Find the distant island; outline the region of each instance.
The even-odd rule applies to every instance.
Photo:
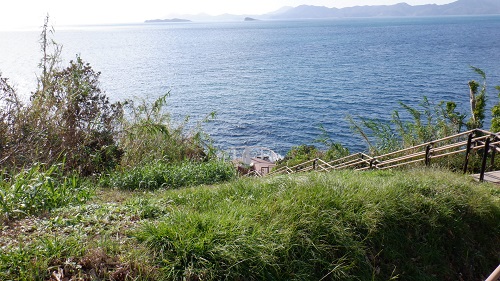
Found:
[[[174,18],[172,19],[162,19],[146,20],[145,23],[169,23],[186,22],[191,22],[190,20],[184,19]]]
[[[296,19],[342,18],[373,17],[416,17],[439,16],[460,16],[483,15],[500,15],[500,0],[458,0],[448,4],[439,5],[435,4],[417,5],[410,5],[406,3],[402,3],[391,5],[371,5],[340,8],[330,8],[323,6],[302,5],[295,7],[284,7],[276,11],[270,13],[259,15],[238,15],[226,14],[215,16],[205,14],[193,15],[175,15],[184,18],[188,18],[194,21],[241,21],[242,16],[247,21],[251,21],[257,18],[266,20],[275,19],[283,20]],[[190,20],[184,20],[175,18],[170,20],[149,20],[145,22],[185,22]]]
[[[248,17],[246,17],[245,16],[244,21],[257,21],[259,20],[254,18]]]

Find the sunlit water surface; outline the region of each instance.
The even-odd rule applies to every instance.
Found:
[[[323,125],[333,139],[358,152],[365,149],[358,136],[354,136],[345,117],[349,114],[355,117],[365,117],[388,120],[393,110],[399,108],[399,101],[414,106],[425,96],[434,101],[456,100],[463,111],[467,111],[468,97],[468,80],[480,78],[468,67],[472,65],[482,68],[487,74],[489,86],[500,85],[500,16],[478,17],[359,19],[209,23],[152,24],[63,28],[55,32],[54,39],[64,46],[63,55],[66,61],[78,54],[96,70],[101,71],[101,86],[113,101],[141,97],[151,100],[170,91],[169,110],[177,120],[188,114],[193,121],[201,119],[212,111],[217,112],[217,119],[204,127],[220,148],[248,145],[267,146],[283,154],[293,145],[312,143],[320,135],[319,125]],[[26,97],[35,88],[37,68],[40,56],[38,43],[39,31],[0,32],[0,70]],[[490,86],[489,105],[497,101],[496,92]]]

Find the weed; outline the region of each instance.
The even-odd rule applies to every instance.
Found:
[[[11,177],[4,173],[4,178],[0,186],[0,210],[2,211],[0,219],[5,221],[30,215],[39,214],[63,206],[74,203],[82,203],[88,200],[93,195],[93,190],[78,177],[64,175],[64,169],[63,164],[55,165],[48,167],[41,164],[35,164],[31,168],[23,170]]]

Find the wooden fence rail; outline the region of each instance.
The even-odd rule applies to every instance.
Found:
[[[468,166],[470,153],[477,150],[482,150],[482,158],[480,176],[480,180],[483,181],[486,168],[488,154],[491,150],[491,164],[493,164],[496,152],[500,152],[500,134],[479,129],[475,129],[411,147],[377,156],[372,156],[362,153],[357,153],[328,162],[318,158],[306,161],[292,167],[285,166],[272,171],[267,175],[291,174],[295,173],[313,171],[327,171],[345,169],[365,170],[372,169],[390,169],[414,164],[423,162],[426,165],[430,165],[432,160],[447,156],[464,153],[464,159],[463,170],[466,174]]]

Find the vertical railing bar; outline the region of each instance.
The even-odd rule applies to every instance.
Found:
[[[489,148],[490,142],[490,138],[487,138],[485,142],[483,154],[481,169],[480,174],[479,180],[482,181],[480,182],[484,181],[484,175],[486,168],[487,156]]]
[[[432,145],[434,144],[430,143],[426,146],[425,155],[425,165],[428,166],[430,165],[430,160]]]
[[[471,149],[472,141],[474,134],[472,133],[471,132],[468,136],[466,151],[466,152],[463,169],[464,174],[467,173],[468,164],[469,160],[469,157]]]

